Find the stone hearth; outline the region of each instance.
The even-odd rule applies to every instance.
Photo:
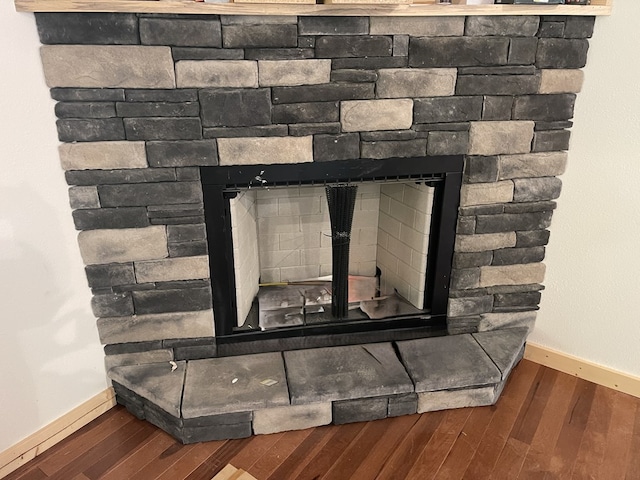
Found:
[[[171,361],[178,367],[170,376],[189,375],[189,363],[221,361],[214,330],[209,262],[206,239],[199,167],[272,163],[285,164],[383,158],[465,155],[465,164],[449,292],[447,322],[449,333],[477,344],[484,335],[521,335],[507,355],[515,362],[527,331],[533,324],[543,288],[545,246],[566,163],[575,98],[580,89],[594,19],[590,17],[314,17],[49,13],[36,15],[46,81],[55,100],[60,147],[80,249],[93,295],[92,305],[106,356],[106,365],[117,386],[120,400],[149,419],[166,416],[167,429],[199,427],[196,415],[157,393],[155,380],[166,375]],[[423,396],[416,368],[409,364],[398,341],[403,371],[408,371],[413,390],[377,396],[375,387],[359,396],[390,407],[392,395]],[[259,408],[248,406],[241,420],[221,419],[226,423],[243,424],[243,433],[255,431]],[[457,388],[483,386],[499,392],[507,372],[501,370],[501,377],[439,390],[457,395]],[[262,408],[296,408],[289,378],[287,404],[263,404]],[[331,398],[334,423],[342,402],[361,401],[351,397]],[[207,411],[206,416],[235,415],[239,412]],[[461,406],[444,399],[439,405]],[[199,436],[177,435],[189,441]],[[427,340],[448,342],[450,337]]]

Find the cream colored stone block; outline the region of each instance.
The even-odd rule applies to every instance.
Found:
[[[300,60],[262,60],[258,61],[259,86],[294,86],[330,83],[331,59],[302,59]]]
[[[582,70],[572,69],[543,69],[541,72],[541,82],[540,84],[539,93],[544,94],[574,93],[578,93],[581,91],[584,79],[584,73]]]
[[[178,88],[234,87],[235,88],[258,88],[258,69],[256,61],[244,60],[200,60],[196,61],[186,60],[176,62],[176,75]]]
[[[308,135],[303,137],[259,137],[237,138],[218,138],[218,152],[221,165],[281,164],[313,162],[313,137]],[[268,167],[263,175],[263,179],[269,179]]]
[[[529,153],[531,150],[531,143],[533,138],[534,126],[534,121],[487,121],[485,122],[470,122],[469,141],[469,154],[474,155],[489,155],[508,154]]]
[[[83,231],[78,234],[78,241],[81,255],[85,265],[128,262],[143,260],[154,260],[168,257],[166,230],[165,226],[152,226],[143,228],[111,229],[104,229]]]
[[[340,121],[344,132],[369,131],[392,130],[401,130],[410,128],[413,121],[413,101],[409,99],[385,99],[383,100],[366,100],[342,101],[340,108]]]
[[[43,45],[41,49],[41,56],[47,87],[100,88],[176,88],[174,66],[170,47],[161,46],[105,45]]]
[[[514,184],[509,180],[490,183],[466,184],[461,187],[461,197],[460,206],[467,206],[484,205],[509,202],[513,200]]]
[[[253,429],[255,434],[268,434],[286,431],[299,430],[330,424],[332,420],[332,403],[328,403],[288,406],[262,409],[254,411],[253,418]]]
[[[139,262],[135,262],[135,275],[138,283],[188,280],[195,279],[204,279],[209,278],[209,267],[208,256],[185,257],[179,257],[156,261]]]
[[[407,35],[419,37],[454,36],[462,36],[464,33],[465,18],[453,16],[413,17],[402,17],[388,16],[384,17],[370,17],[370,35]]]
[[[466,235],[457,235],[455,243],[455,251],[460,252],[480,252],[505,248],[515,247],[517,238],[515,232],[503,232],[501,233]]]
[[[148,167],[144,142],[132,141],[111,141],[109,142],[90,142],[68,143],[61,144],[58,148],[62,169],[67,170],[108,169],[125,169],[144,168]]]
[[[400,68],[396,69],[383,69],[378,71],[377,94],[379,98],[431,97],[446,96],[450,96],[454,94],[457,75],[457,69],[453,68],[417,69],[411,69]]]
[[[566,169],[568,154],[564,152],[546,152],[515,155],[501,155],[499,158],[499,180],[518,178],[539,177],[550,177],[562,175]]]
[[[514,285],[537,284],[543,282],[545,274],[545,264],[541,263],[532,263],[532,264],[497,266],[488,266],[480,267],[480,288],[500,285]]]

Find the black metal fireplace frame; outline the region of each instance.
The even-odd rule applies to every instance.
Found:
[[[448,156],[353,160],[291,164],[271,164],[200,167],[208,246],[216,341],[220,351],[226,344],[230,349],[229,354],[316,346],[357,343],[366,338],[370,341],[386,341],[446,334],[446,316],[464,157]],[[431,230],[427,259],[425,305],[428,314],[414,317],[379,320],[362,320],[324,325],[290,327],[267,331],[232,331],[237,324],[233,248],[231,233],[231,217],[229,200],[239,189],[302,185],[317,185],[369,181],[387,181],[395,179],[425,181],[434,187]]]

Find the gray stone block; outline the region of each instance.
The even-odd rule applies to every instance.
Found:
[[[198,91],[194,89],[127,89],[125,92],[125,97],[127,102],[193,102],[198,100]]]
[[[202,127],[199,118],[183,117],[147,117],[145,118],[126,118],[123,120],[127,140],[194,140],[202,138]]]
[[[460,37],[430,38],[415,38],[411,37],[409,47],[409,66],[414,67],[456,67],[502,65],[506,63],[509,44],[509,38],[492,37],[482,38]],[[450,55],[455,51],[457,55]]]
[[[177,181],[183,181],[200,180],[200,171],[198,167],[175,167],[176,176]]]
[[[100,204],[96,186],[77,186],[75,187],[70,187],[68,190],[70,205],[72,209],[99,208]]]
[[[197,225],[187,225],[167,226],[167,237],[169,243],[178,243],[205,240],[206,236],[205,227],[204,223]]]
[[[241,48],[264,47],[297,47],[297,26],[290,24],[264,24],[262,25],[225,25],[222,27],[223,33],[223,44],[224,48]]]
[[[242,60],[245,58],[243,49],[230,49],[194,47],[172,47],[172,56],[176,62],[183,60]]]
[[[476,233],[490,233],[507,232],[527,230],[542,230],[548,228],[551,222],[552,212],[536,212],[532,213],[512,214],[488,215],[481,215],[477,216]]]
[[[504,294],[498,294],[494,295],[494,311],[498,312],[502,309],[507,310],[517,308],[525,308],[528,310],[535,309],[540,302],[541,298],[541,292],[528,292]]]
[[[466,36],[530,36],[536,35],[541,17],[535,16],[470,16],[466,18],[465,33]]]
[[[517,120],[540,120],[549,121],[566,120],[572,118],[573,114],[576,96],[575,94],[552,94],[548,95],[532,95],[516,97],[514,101],[513,112],[513,118]]]
[[[534,202],[557,199],[560,195],[562,186],[562,181],[556,177],[541,177],[537,178],[514,179],[514,202]],[[525,230],[532,230],[537,228],[531,228]]]
[[[457,95],[518,95],[533,94],[538,92],[541,78],[537,75],[460,75],[457,80],[456,91]]]
[[[165,258],[168,254],[165,227],[153,226],[142,228],[97,230],[81,231],[78,236],[78,242],[83,260],[86,265],[129,262],[129,261]]]
[[[313,155],[314,161],[328,161],[356,159],[360,157],[360,139],[358,133],[345,133],[347,134],[329,135],[315,135],[313,142]]]
[[[55,113],[58,118],[111,118],[116,116],[115,105],[113,102],[60,102],[55,105]]]
[[[539,68],[583,68],[586,64],[587,54],[589,46],[587,40],[581,39],[540,38],[538,43],[538,47],[536,57],[536,66]]]
[[[244,49],[244,58],[247,60],[285,60],[306,59],[310,59],[314,58],[314,52],[313,48],[250,48]]]
[[[474,386],[492,385],[501,380],[501,373],[471,335],[466,334],[444,337],[437,337],[397,342],[397,346],[403,362],[407,369],[415,385],[415,389],[417,393],[460,388],[468,388]]]
[[[119,117],[189,117],[198,116],[200,108],[197,102],[186,102],[182,103],[168,102],[152,102],[144,103],[140,102],[132,103],[119,102],[115,105]]]
[[[534,231],[525,231],[517,232],[517,238],[516,247],[528,247],[543,246],[548,244],[549,240],[550,232],[547,230],[536,230]]]
[[[565,22],[559,21],[541,21],[538,33],[537,35],[542,38],[561,38],[564,34]]]
[[[330,16],[326,17],[318,16],[301,16],[298,20],[298,35],[365,35],[369,33],[369,17],[346,17]]]
[[[219,127],[203,128],[203,136],[205,139],[212,138],[228,138],[251,137],[272,137],[276,136],[283,137],[288,135],[288,125],[258,125],[260,126],[242,127]]]
[[[176,368],[172,370],[172,365],[168,362],[153,364],[114,367],[108,373],[109,378],[147,400],[153,403],[174,417],[180,418],[180,407],[186,366],[186,362],[176,362]]]
[[[473,297],[449,298],[448,305],[448,309],[447,313],[449,317],[461,317],[486,313],[492,311],[493,301],[493,296],[489,295],[483,295],[481,296]],[[479,285],[479,271],[478,273],[478,287]]]
[[[138,365],[168,362],[174,360],[173,353],[171,349],[162,349],[160,350],[152,350],[141,352],[124,353],[108,355],[105,358],[105,370],[108,372],[111,368],[128,365]]]
[[[339,107],[338,102],[315,102],[311,103],[300,103],[277,105],[274,106],[272,112],[272,119],[274,123],[322,123],[335,122],[339,121]]]
[[[458,223],[456,229],[456,233],[461,234],[468,235],[472,235],[475,231],[475,217],[471,216],[458,216]]]
[[[393,35],[393,56],[399,56],[408,57],[409,41],[409,35]]]
[[[354,69],[345,69],[341,70],[332,70],[331,75],[331,81],[334,82],[357,83],[371,82],[375,82],[377,80],[378,76],[377,72],[373,71],[362,70]]]
[[[333,423],[337,425],[358,422],[364,422],[386,418],[388,411],[388,397],[380,398],[367,398],[352,400],[337,401],[333,402]]]
[[[466,154],[469,147],[469,133],[456,131],[452,132],[440,131],[433,131],[428,133],[427,155],[451,155]]]
[[[513,97],[509,96],[485,96],[484,99],[482,111],[482,120],[488,121],[495,120],[511,120],[511,114],[513,101]]]
[[[362,84],[334,84],[305,86],[287,87],[272,87],[272,100],[274,104],[313,102],[329,102],[341,100],[368,99],[375,98],[374,89],[374,84],[370,83],[364,83]]]
[[[106,45],[139,44],[137,16],[134,14],[92,13],[78,13],[74,12],[52,13],[35,13],[36,24],[41,43],[46,44],[102,44]]]
[[[96,317],[119,317],[133,314],[134,309],[131,295],[128,291],[123,293],[112,293],[96,295],[92,296],[91,305],[93,313]]]
[[[568,150],[571,132],[567,130],[556,130],[554,131],[539,131],[534,133],[533,147],[532,152],[542,152],[555,151]]]
[[[410,394],[396,395],[388,397],[388,409],[387,416],[392,417],[415,414],[417,411],[417,393],[408,393]]]
[[[340,58],[332,58],[332,68],[337,69],[354,69],[371,70],[395,68],[402,68],[407,66],[408,62],[408,57],[404,56],[384,56],[380,57],[362,57]]]
[[[232,357],[226,357],[191,361],[186,375],[182,408],[182,415],[185,419],[215,414],[239,412],[289,405],[289,400],[283,360],[280,353],[265,353]],[[269,386],[264,381],[278,382]]]
[[[95,265],[89,265],[85,267],[85,270],[89,286],[93,288],[110,287],[116,285],[123,285],[135,283],[135,277],[132,263],[125,263],[123,264]]]
[[[462,122],[481,119],[483,101],[482,97],[466,96],[457,96],[455,97],[425,98],[419,98],[414,101],[414,123]]]
[[[464,32],[464,17],[453,16],[431,17],[412,17],[392,16],[370,17],[370,33],[378,35],[409,35],[412,37],[436,37],[441,36],[445,37],[462,36]]]
[[[510,65],[533,65],[536,61],[536,57],[538,45],[538,39],[534,37],[523,37],[521,38],[512,38],[510,42],[507,63]]]
[[[343,36],[325,36],[319,37],[316,41],[315,48],[316,58],[366,57],[376,57],[391,56],[393,52],[392,45],[392,38],[385,36],[350,36],[347,35]]]
[[[65,101],[71,102],[73,101],[86,102],[119,101],[124,100],[124,90],[120,88],[108,89],[110,88],[51,88],[50,91],[51,98],[58,101]]]
[[[149,225],[146,213],[146,209],[141,207],[135,207],[131,208],[101,208],[76,210],[72,212],[75,228],[79,230],[109,229],[116,228],[130,228],[145,227]]]
[[[508,248],[495,251],[493,258],[492,265],[508,265],[534,263],[541,262],[545,256],[545,249],[541,246],[535,246],[537,247],[519,248]]]
[[[520,155],[504,155],[500,156],[500,179],[535,177],[549,177],[561,175],[565,172],[567,161],[567,152],[551,152],[549,153],[536,153]]]
[[[329,402],[305,405],[299,405],[268,408],[257,410],[253,413],[253,431],[255,435],[264,434],[268,434],[286,431],[299,430],[330,424],[332,421],[332,404]]]
[[[456,70],[439,68],[437,69],[411,69],[401,68],[399,69],[382,69],[378,71],[377,92],[378,98],[432,97],[450,96],[454,94],[456,82]]]
[[[467,183],[474,183],[495,182],[498,180],[499,172],[499,157],[495,156],[467,156],[465,161],[464,174],[464,181]]]
[[[490,265],[493,257],[493,252],[489,251],[482,251],[480,252],[475,252],[467,253],[455,252],[453,260],[453,267],[462,269]]]
[[[164,169],[158,168],[154,169],[142,168],[137,169],[105,170],[65,171],[65,178],[68,184],[73,185],[89,186],[119,184],[128,184],[154,182],[176,181],[176,173],[175,169],[169,168]]]
[[[177,312],[199,311],[211,308],[211,292],[210,288],[190,288],[186,289],[177,289],[137,291],[133,292],[134,305],[136,314],[147,314]]]
[[[529,333],[533,328],[537,313],[536,311],[526,311],[524,312],[496,313],[491,313],[483,314],[478,327],[479,332],[521,327],[527,328]]]
[[[109,140],[125,140],[125,130],[123,126],[123,120],[119,118],[104,118],[102,119],[60,119],[56,122],[58,133],[58,139],[62,142],[95,142]]]
[[[565,26],[563,34],[565,38],[575,38],[573,39],[591,38],[593,34],[595,21],[595,17],[591,16],[581,16],[577,17],[569,16],[566,19]]]
[[[413,392],[413,386],[404,368],[397,358],[390,343],[355,346],[334,347],[305,350],[289,351],[284,353],[287,370],[287,375],[292,404],[296,405],[337,400],[344,400]]]
[[[489,386],[477,388],[467,388],[456,390],[443,390],[441,391],[418,393],[418,413],[422,413],[457,408],[475,407],[493,405],[497,400],[499,396],[495,386]]]
[[[455,269],[452,271],[450,288],[456,290],[474,289],[479,287],[480,272],[479,268],[466,268],[464,269]]]
[[[140,39],[142,44],[149,45],[163,45],[197,47],[220,47],[222,42],[221,37],[221,29],[220,22],[214,17],[210,20],[206,20],[199,18],[194,20],[190,19],[156,18],[140,18]]]
[[[427,139],[413,139],[415,140],[395,141],[362,142],[361,151],[362,158],[383,159],[398,157],[421,157],[425,155],[427,148]]]
[[[320,134],[337,134],[341,131],[341,126],[339,122],[332,122],[328,123],[321,123],[299,124],[289,124],[289,135],[294,136],[304,136]]]
[[[198,204],[202,202],[202,188],[199,182],[165,182],[163,183],[131,184],[117,185],[100,185],[98,189],[102,204],[105,207],[140,206],[178,204]]]
[[[218,164],[217,143],[211,140],[203,140],[201,141],[183,141],[167,142],[163,141],[147,142],[146,147],[147,156],[150,166],[155,167],[172,167],[195,166],[212,166]]]
[[[294,16],[282,15],[221,15],[220,18],[222,25],[253,25],[276,24],[296,24],[298,17]]]
[[[239,89],[231,90],[203,90],[200,95],[202,110],[202,121],[204,126],[223,126],[227,127],[261,125],[266,125],[271,123],[270,89],[255,89],[251,90]]]

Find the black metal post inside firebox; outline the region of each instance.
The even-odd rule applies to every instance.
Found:
[[[343,320],[348,314],[348,282],[350,238],[357,190],[357,186],[352,185],[325,186],[331,225],[332,244],[332,317]]]

